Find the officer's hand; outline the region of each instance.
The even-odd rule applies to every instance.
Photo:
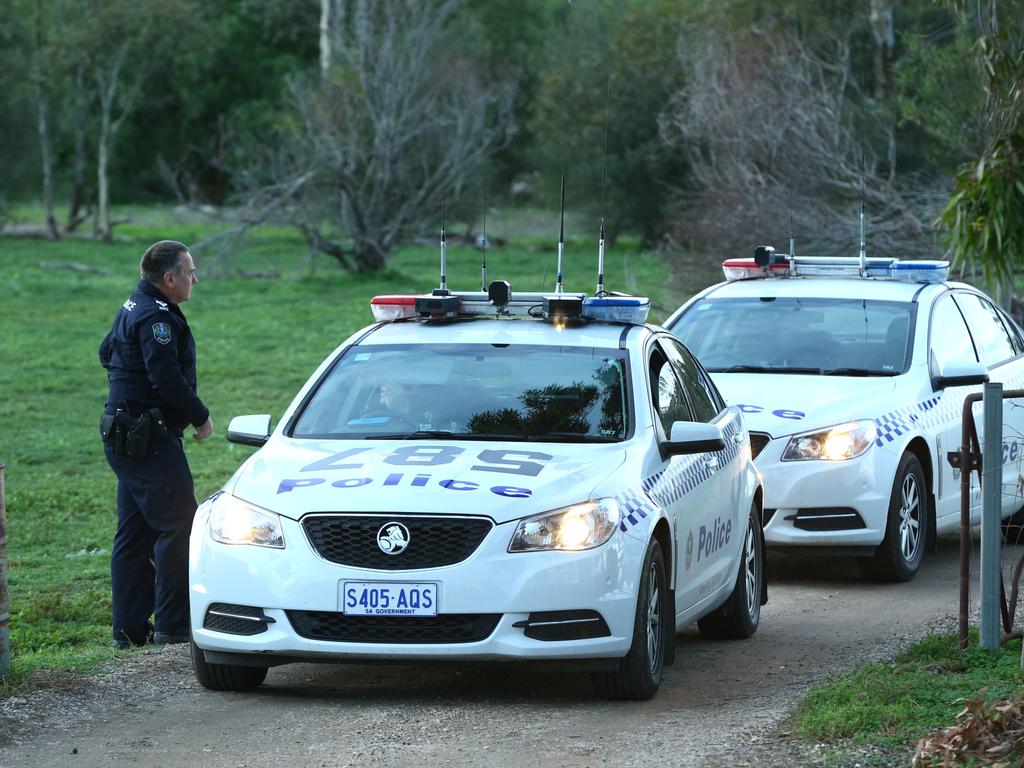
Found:
[[[213,430],[212,419],[208,418],[204,424],[196,428],[196,432],[193,434],[193,438],[197,440],[202,440],[210,436]]]

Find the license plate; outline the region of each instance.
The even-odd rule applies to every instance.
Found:
[[[437,616],[438,583],[373,582],[357,582],[347,581],[342,583],[341,596],[341,612],[348,615],[363,616]]]

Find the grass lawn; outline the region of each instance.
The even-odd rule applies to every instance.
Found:
[[[111,657],[109,558],[115,523],[115,479],[104,459],[97,426],[108,386],[96,352],[118,308],[136,286],[140,255],[155,239],[172,238],[191,244],[212,231],[209,222],[170,209],[132,209],[133,223],[118,227],[116,243],[0,239],[0,260],[6,280],[0,311],[0,459],[5,465],[9,547],[9,590],[12,663],[0,693],[32,686],[43,670],[64,669],[88,670]],[[251,451],[223,439],[231,416],[265,412],[279,416],[299,387],[331,350],[372,319],[368,301],[376,293],[427,291],[438,283],[438,248],[408,245],[395,253],[386,274],[349,276],[323,255],[311,264],[305,244],[288,230],[262,229],[243,241],[225,258],[194,252],[201,282],[184,308],[198,344],[200,395],[212,411],[216,436],[201,443],[185,441],[200,500],[220,486]],[[506,246],[488,251],[488,279],[508,279],[515,289],[534,291],[554,287],[557,217],[552,215],[548,234],[535,211],[528,216],[493,215],[488,222],[489,235],[506,238]],[[634,289],[653,298],[652,320],[660,321],[688,295],[672,287],[664,260],[625,239],[607,252],[606,281],[608,289]],[[594,290],[597,245],[584,239],[566,242],[566,290]],[[451,288],[473,291],[480,286],[480,252],[452,245],[448,250],[448,280]],[[41,266],[70,263],[110,273],[85,272]],[[241,271],[278,276],[256,279],[237,276]],[[705,284],[718,278],[712,273],[699,279]],[[518,236],[517,222],[522,222],[525,235]]]

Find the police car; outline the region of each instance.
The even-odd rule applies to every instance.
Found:
[[[229,426],[229,441],[261,446],[197,512],[191,538],[190,591],[194,672],[207,689],[249,690],[261,684],[269,666],[301,661],[554,660],[581,664],[592,671],[596,690],[612,698],[646,699],[654,694],[673,655],[675,631],[695,621],[709,636],[743,638],[754,634],[767,595],[761,517],[762,491],[741,409],[726,406],[712,381],[678,338],[645,322],[649,300],[617,296],[512,294],[507,283],[495,281],[486,292],[374,297],[371,304],[377,321],[342,343],[307,381],[272,432],[270,415],[235,417]]]
[[[1018,325],[981,292],[965,284],[947,281],[949,262],[856,257],[812,258],[779,254],[761,246],[753,259],[733,259],[723,262],[726,281],[706,289],[684,304],[665,323],[704,363],[728,401],[747,415],[757,464],[766,481],[764,531],[769,547],[826,547],[857,556],[864,572],[885,581],[911,580],[936,534],[956,530],[960,521],[960,477],[947,460],[947,452],[960,450],[963,399],[991,378],[1010,390],[1024,385],[1024,338]],[[1003,512],[1006,517],[1020,508],[1022,409],[1009,399],[1004,404]],[[980,508],[980,494],[973,497],[975,522]],[[980,404],[975,419],[981,431]]]

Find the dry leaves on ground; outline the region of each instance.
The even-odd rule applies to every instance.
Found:
[[[967,764],[997,768],[1021,768],[1024,764],[1024,698],[1017,696],[987,704],[978,700],[968,700],[956,719],[956,724],[918,742],[912,764],[913,768],[961,766]]]

